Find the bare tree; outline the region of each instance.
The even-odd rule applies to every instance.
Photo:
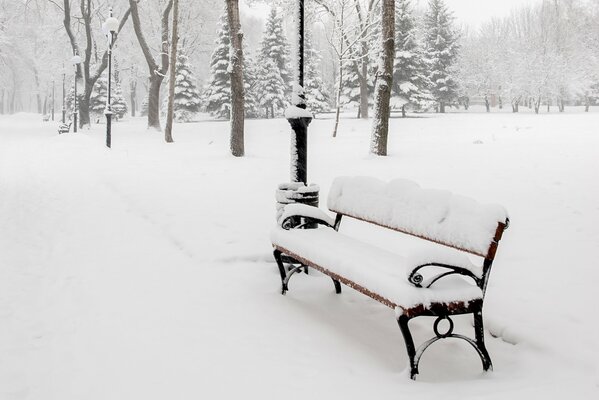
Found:
[[[381,34],[382,48],[379,69],[377,73],[375,91],[375,113],[373,123],[371,142],[371,152],[376,155],[387,156],[387,143],[389,127],[390,107],[390,99],[393,75],[393,65],[395,53],[395,0],[382,0],[381,14],[382,28],[382,36]]]
[[[244,92],[243,69],[243,52],[242,45],[243,35],[240,24],[238,0],[226,0],[226,7],[231,36],[230,71],[231,69],[231,122],[230,149],[233,156],[240,157],[244,155]]]
[[[168,144],[173,142],[172,131],[174,106],[176,71],[177,50],[178,42],[178,34],[179,0],[174,0],[173,7],[173,13],[172,42],[170,58],[170,66],[171,64],[169,79],[169,92],[168,105],[167,118],[165,132],[165,140]]]
[[[142,31],[142,27],[138,7],[138,0],[129,0],[132,19],[135,32],[148,66],[149,72],[148,115],[148,128],[153,128],[157,130],[161,130],[159,105],[161,84],[169,68],[169,17],[173,4],[173,0],[169,0],[166,4],[162,12],[161,25],[161,50],[160,57],[161,63],[160,67],[154,58]]]

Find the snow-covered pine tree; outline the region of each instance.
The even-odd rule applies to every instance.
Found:
[[[262,61],[258,68],[257,79],[257,88],[256,92],[260,107],[263,111],[266,118],[274,118],[274,116],[282,113],[287,105],[284,89],[285,85],[283,79],[280,74],[279,69],[273,59],[267,58]]]
[[[92,94],[90,98],[90,112],[92,121],[98,122],[99,118],[101,118],[104,114],[106,106],[107,94],[107,81],[102,75],[96,82],[93,89]]]
[[[283,22],[282,18],[277,12],[276,7],[273,6],[267,19],[261,44],[259,61],[261,65],[265,65],[267,60],[272,60],[283,82],[283,90],[286,95],[291,94],[293,78],[290,68],[289,56],[290,52],[288,43],[283,30]]]
[[[226,13],[223,13],[218,24],[218,35],[215,41],[217,46],[212,54],[210,66],[210,79],[204,92],[204,96],[206,104],[206,110],[216,117],[226,119],[230,118],[231,95],[230,84],[230,75],[228,71],[229,65],[230,43],[230,30],[228,25]]]
[[[194,118],[200,110],[201,104],[201,100],[200,96],[190,62],[185,50],[182,46],[178,46],[177,54],[175,87],[174,102],[174,120],[177,122],[188,122],[194,119]],[[167,98],[164,102],[168,102]]]
[[[307,34],[305,38],[305,78],[304,87],[306,99],[307,109],[314,114],[321,113],[330,110],[330,99],[327,93],[325,85],[320,74],[322,70],[321,66],[322,60],[320,53],[313,44],[311,35]]]
[[[121,120],[126,114],[128,110],[128,106],[122,91],[121,83],[115,79],[113,89],[111,95],[111,106],[113,114],[113,120]]]
[[[453,28],[453,17],[445,4],[444,0],[429,0],[429,4],[428,9],[425,15],[425,48],[424,55],[428,64],[429,73],[428,75],[431,82],[431,92],[435,100],[438,104],[438,111],[444,114],[446,105],[454,101],[457,96],[457,84],[454,78],[452,68],[457,59],[459,47],[457,42],[458,36],[457,32]]]
[[[257,94],[258,85],[257,74],[257,66],[250,52],[244,48],[244,64],[243,71],[244,73],[245,113],[246,118],[258,118],[260,115],[260,107]]]
[[[96,82],[90,100],[90,113],[95,121],[101,121],[101,119],[104,115],[106,106],[108,86],[107,79],[104,77],[100,77]],[[122,119],[128,111],[128,106],[125,100],[120,82],[118,79],[118,74],[115,74],[112,84],[111,102],[114,120],[114,121]]]
[[[411,7],[411,0],[397,0],[395,21],[396,25],[396,51],[395,55],[392,98],[392,106],[401,108],[403,117],[405,114],[405,109],[408,104],[418,108],[425,107],[431,104],[433,100],[429,89],[430,83],[426,75],[426,65],[416,39],[416,29]]]

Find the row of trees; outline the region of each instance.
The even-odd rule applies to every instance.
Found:
[[[598,72],[598,52],[599,48],[596,1],[594,8],[590,2],[575,0],[545,0],[536,5],[514,10],[510,16],[502,19],[494,19],[483,25],[479,31],[464,33],[461,58],[457,67],[462,94],[465,98],[477,96],[484,99],[488,112],[493,101],[502,107],[505,102],[510,104],[513,111],[517,112],[522,104],[528,105],[538,113],[543,103],[548,106],[555,104],[562,112],[566,103],[583,102],[587,107],[596,99],[599,79]]]

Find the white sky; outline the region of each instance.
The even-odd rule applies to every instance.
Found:
[[[493,17],[503,17],[508,15],[512,9],[539,2],[541,0],[446,0],[447,7],[453,11],[458,23],[466,24],[476,26],[480,23],[488,20]],[[262,5],[254,6],[250,9],[244,5],[242,0],[242,7],[243,12],[249,12],[255,15],[266,15],[269,9],[268,6]],[[428,0],[413,0],[414,5],[426,6]]]
[[[531,4],[537,3],[541,0],[446,0],[447,7],[453,11],[458,23],[462,23],[476,26],[480,23],[488,20],[493,17],[504,17],[510,14],[511,10],[515,8],[519,8]],[[427,5],[427,0],[418,0],[419,4]]]

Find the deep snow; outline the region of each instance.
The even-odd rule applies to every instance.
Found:
[[[337,297],[328,278],[314,274],[294,276],[287,296],[280,296],[280,279],[271,255],[269,232],[275,222],[275,188],[288,180],[290,128],[286,120],[246,121],[246,157],[238,159],[228,156],[228,122],[211,121],[174,126],[175,144],[165,144],[160,133],[146,132],[143,118],[114,124],[112,151],[104,148],[103,124],[76,134],[56,135],[56,123],[43,123],[37,115],[0,116],[0,399],[12,400],[252,398],[392,398],[593,399],[599,398],[597,319],[594,313],[599,275],[595,254],[599,244],[598,113],[568,112],[564,114],[450,114],[391,120],[389,158],[368,156],[370,121],[343,118],[337,139],[330,138],[334,119],[315,119],[309,127],[309,180],[319,184],[323,204],[334,176],[365,175],[387,180],[400,177],[414,180],[424,187],[450,190],[486,203],[500,203],[509,210],[512,223],[501,243],[488,288],[485,312],[488,346],[496,371],[483,375],[477,355],[466,343],[446,341],[435,344],[422,358],[419,382],[407,379],[405,348],[392,311],[347,288]],[[366,240],[382,240],[391,251],[399,242],[396,235],[349,223],[341,228]],[[416,324],[417,334],[427,333],[425,322]]]

